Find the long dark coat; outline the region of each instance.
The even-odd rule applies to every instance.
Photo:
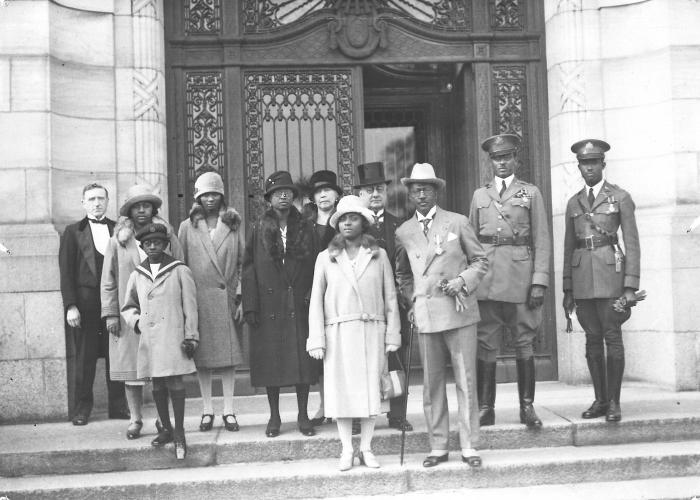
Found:
[[[284,386],[315,383],[317,378],[312,365],[312,360],[306,351],[306,342],[308,335],[308,304],[312,284],[316,249],[314,243],[313,227],[294,207],[290,213],[287,224],[287,245],[285,253],[280,233],[278,220],[273,210],[265,213],[259,222],[253,226],[247,239],[243,267],[242,284],[244,313],[257,312],[260,323],[258,327],[250,329],[250,356],[251,382],[253,386]]]

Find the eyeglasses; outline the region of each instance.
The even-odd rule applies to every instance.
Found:
[[[274,191],[271,195],[272,197],[281,198],[292,198],[293,196],[293,191],[288,189],[279,189]]]

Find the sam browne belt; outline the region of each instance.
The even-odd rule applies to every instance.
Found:
[[[525,246],[530,246],[530,240],[529,236],[504,236],[492,235],[494,236],[479,235],[478,239],[482,243],[495,245],[497,246],[502,245]]]
[[[585,248],[591,250],[595,248],[606,246],[615,245],[619,242],[616,234],[613,235],[591,235],[585,238],[579,239],[576,240],[576,248],[579,249]]]

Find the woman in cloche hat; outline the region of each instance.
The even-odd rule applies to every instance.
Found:
[[[338,232],[329,245],[317,258],[310,304],[307,349],[312,357],[324,360],[325,415],[336,419],[342,448],[339,466],[341,471],[351,469],[354,459],[352,440],[352,418],[359,418],[361,430],[359,455],[360,463],[376,469],[380,465],[370,449],[376,415],[388,411],[388,401],[381,402],[380,379],[387,362],[386,354],[399,349],[401,342],[399,313],[392,268],[386,253],[367,232],[373,219],[371,211],[365,207],[357,196],[351,195],[341,199],[330,222]]]
[[[185,256],[185,263],[192,271],[196,285],[197,295],[200,342],[194,356],[202,399],[203,409],[199,428],[202,432],[212,430],[214,415],[212,397],[212,377],[214,369],[221,375],[223,390],[223,407],[222,418],[225,429],[229,431],[239,431],[239,426],[233,409],[235,378],[235,367],[244,362],[241,346],[235,322],[242,318],[240,280],[244,249],[244,242],[241,232],[241,217],[237,211],[226,204],[223,180],[217,172],[206,172],[199,176],[195,182],[194,203],[188,218],[181,223],[178,234]]]
[[[251,328],[250,351],[251,384],[256,387],[266,387],[270,412],[266,433],[269,438],[279,436],[281,423],[279,404],[280,387],[295,385],[298,405],[297,427],[306,437],[316,434],[307,414],[309,386],[316,382],[315,370],[305,347],[308,334],[308,302],[313,276],[313,268],[316,254],[313,227],[292,204],[299,192],[287,171],[277,171],[269,176],[265,185],[265,198],[271,206],[252,227],[246,242],[242,282],[244,318]]]
[[[120,209],[120,215],[105,253],[101,285],[102,318],[106,320],[107,328],[112,340],[110,344],[110,379],[125,381],[127,403],[131,416],[126,435],[129,440],[140,437],[142,426],[142,409],[144,380],[137,379],[137,355],[139,338],[120,316],[129,277],[134,270],[147,257],[135,238],[135,232],[152,223],[163,224],[168,229],[169,251],[173,257],[182,261],[183,255],[181,246],[171,226],[163,219],[157,215],[163,201],[153,190],[151,186],[144,184],[135,184],[128,189],[125,200]],[[151,444],[158,446],[163,445],[157,436]],[[162,427],[157,420],[156,425],[160,433]]]

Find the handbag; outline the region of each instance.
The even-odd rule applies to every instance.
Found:
[[[397,352],[395,351],[388,354],[390,355],[395,355],[400,369],[388,371],[388,356],[383,373],[381,375],[381,399],[384,401],[398,397],[405,394],[406,386],[406,374]]]

